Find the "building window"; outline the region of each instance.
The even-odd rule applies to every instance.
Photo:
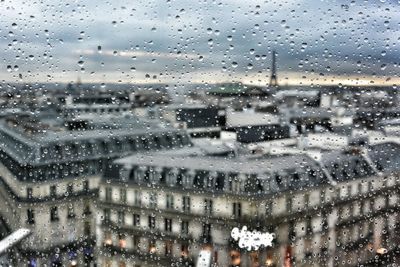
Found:
[[[53,221],[58,221],[59,219],[58,211],[58,207],[51,207],[50,212],[50,221],[55,222]]]
[[[165,218],[164,220],[165,230],[167,232],[171,232],[172,230],[172,219]]]
[[[304,193],[304,208],[307,209],[310,205],[310,196],[307,192],[305,195]]]
[[[213,209],[213,201],[209,199],[205,199],[204,201],[205,213],[207,215],[212,215]]]
[[[233,203],[233,214],[234,218],[240,218],[241,216],[241,203]]]
[[[352,186],[350,185],[348,185],[347,190],[347,195],[348,193],[347,197],[351,197],[352,195]]]
[[[362,183],[358,183],[358,193],[361,195],[363,192],[363,183],[361,182]]]
[[[126,248],[126,236],[122,234],[119,234],[118,237],[119,241],[118,241],[120,249],[121,248]]]
[[[88,180],[84,180],[86,181],[83,181],[83,189],[86,193],[87,192],[90,190],[89,184],[89,181]]]
[[[122,211],[118,211],[118,224],[120,225],[124,225],[125,223],[125,213]]]
[[[174,209],[174,196],[169,194],[167,194],[166,199],[166,208],[169,209]]]
[[[151,192],[149,195],[149,207],[152,208],[157,208],[157,194],[155,192]]]
[[[71,202],[68,206],[68,210],[67,215],[68,218],[75,218],[75,215],[74,206]]]
[[[189,253],[189,248],[187,244],[182,244],[181,247],[181,255],[183,258],[187,258]]]
[[[139,248],[139,244],[140,238],[137,236],[132,236],[133,244],[133,248]]]
[[[172,241],[165,241],[165,255],[171,255],[172,253],[173,244]]]
[[[153,254],[154,253],[155,253],[157,249],[156,248],[156,244],[154,240],[150,239],[149,242],[149,253]]]
[[[111,216],[110,211],[109,209],[104,209],[104,222],[109,223],[110,221]]]
[[[138,214],[133,214],[133,225],[136,226],[140,226],[140,215]]]
[[[189,222],[187,221],[182,221],[181,224],[181,233],[184,235],[188,235],[189,231]]]
[[[295,227],[293,222],[290,222],[288,226],[288,239],[291,240],[295,239],[296,235]]]
[[[57,189],[56,185],[52,185],[51,187],[50,185],[50,195],[51,197],[55,197],[57,194]]]
[[[27,223],[30,224],[34,224],[35,222],[34,214],[34,210],[32,209],[28,209],[27,212]]]
[[[29,187],[27,189],[26,187],[27,197],[29,199],[31,199],[33,196],[33,189]]]
[[[67,192],[66,192],[68,196],[71,196],[73,193],[73,184],[71,183],[70,182],[67,186]]]
[[[140,191],[136,190],[134,192],[134,204],[137,206],[141,206],[142,202],[141,203],[142,199],[142,193]]]
[[[106,187],[105,190],[105,200],[108,201],[112,201],[112,188],[108,187]]]
[[[112,236],[110,232],[105,232],[104,237],[104,245],[112,245],[113,241],[112,243]]]
[[[127,194],[126,189],[122,188],[120,190],[120,202],[125,204],[127,200]]]
[[[203,242],[206,243],[210,243],[212,242],[211,237],[211,224],[205,223],[203,223],[202,232]]]
[[[83,212],[83,215],[90,215],[91,213],[90,205],[86,200],[85,205]]]
[[[271,215],[273,212],[273,204],[271,200],[267,200],[265,203],[265,209],[266,215]]]
[[[311,218],[307,218],[306,221],[306,230],[305,228],[306,232],[306,235],[312,235],[313,231],[312,226],[312,222]]]
[[[150,215],[149,217],[148,215],[148,226],[150,229],[154,229],[155,227],[155,217]]]
[[[190,211],[191,201],[190,197],[186,196],[183,196],[182,203],[182,209],[184,212],[188,212],[189,213]]]
[[[325,204],[326,195],[324,190],[321,190],[320,193],[320,204]]]
[[[286,197],[286,210],[288,213],[291,212],[293,207],[291,206],[293,206],[292,203],[292,199],[288,194]]]

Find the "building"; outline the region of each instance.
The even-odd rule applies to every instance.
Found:
[[[174,105],[169,105],[161,108],[161,117],[175,127],[185,129],[193,138],[202,137],[219,137],[222,127],[224,127],[226,122],[226,112],[224,108],[194,104],[176,104]]]
[[[275,155],[247,153],[242,146],[235,149],[222,146],[214,150],[206,146],[196,146],[145,155],[135,155],[117,160],[105,173],[100,185],[97,225],[98,264],[109,267],[122,266],[194,266],[199,259],[216,263],[220,266],[355,266],[371,263],[375,260],[392,262],[398,250],[400,228],[398,215],[400,155],[400,145],[395,143],[382,143],[363,147],[357,146],[332,150],[308,151],[292,155],[284,154]],[[237,242],[230,237],[232,228],[246,226],[251,230],[274,233],[276,237],[272,248],[262,248],[250,251],[240,249]]]
[[[95,240],[95,203],[97,198],[99,180],[103,171],[113,159],[139,151],[159,150],[186,145],[190,142],[185,132],[164,126],[156,121],[143,121],[131,116],[123,117],[115,117],[111,120],[97,117],[86,121],[64,120],[50,114],[40,114],[34,117],[30,116],[9,117],[0,122],[0,216],[5,225],[5,229],[12,231],[21,227],[32,229],[32,235],[20,246],[17,266],[43,266],[47,264],[54,266],[74,266],[79,262],[79,266],[90,266],[94,265],[93,248]]]

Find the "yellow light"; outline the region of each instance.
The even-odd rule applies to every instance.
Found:
[[[377,251],[377,253],[382,255],[387,253],[387,249],[385,248],[380,248],[378,249],[377,249],[376,253]]]
[[[241,256],[239,251],[235,250],[231,250],[230,254],[231,260],[231,265],[238,266],[241,264]]]
[[[105,240],[105,244],[108,245],[112,245],[112,241],[111,238],[109,238]]]
[[[71,266],[77,266],[77,261],[76,260],[72,260],[71,262]]]
[[[266,266],[272,266],[273,262],[271,258],[268,258],[265,263],[266,263]]]
[[[119,244],[121,248],[125,248],[126,246],[126,240],[124,239],[120,239],[119,242]]]
[[[155,253],[156,251],[156,247],[155,246],[151,246],[149,250],[151,254],[152,253]]]

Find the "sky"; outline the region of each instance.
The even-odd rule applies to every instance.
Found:
[[[79,78],[82,82],[123,83],[170,83],[175,84],[198,83],[212,83],[238,81],[267,86],[270,73],[272,50],[277,52],[278,80],[280,84],[378,84],[395,85],[399,84],[400,52],[400,17],[398,13],[400,1],[388,0],[358,1],[332,0],[282,0],[278,1],[232,0],[211,1],[205,0],[160,0],[98,1],[90,0],[72,1],[0,0],[0,36],[1,60],[0,81],[5,82],[76,82]]]

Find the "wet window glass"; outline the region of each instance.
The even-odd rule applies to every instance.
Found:
[[[0,0],[0,228],[0,266],[27,266],[148,267],[153,266],[222,267],[315,267],[398,266],[400,262],[399,250],[400,98],[398,92],[400,59],[399,1],[391,0],[309,0],[191,1],[185,0],[43,1]]]

